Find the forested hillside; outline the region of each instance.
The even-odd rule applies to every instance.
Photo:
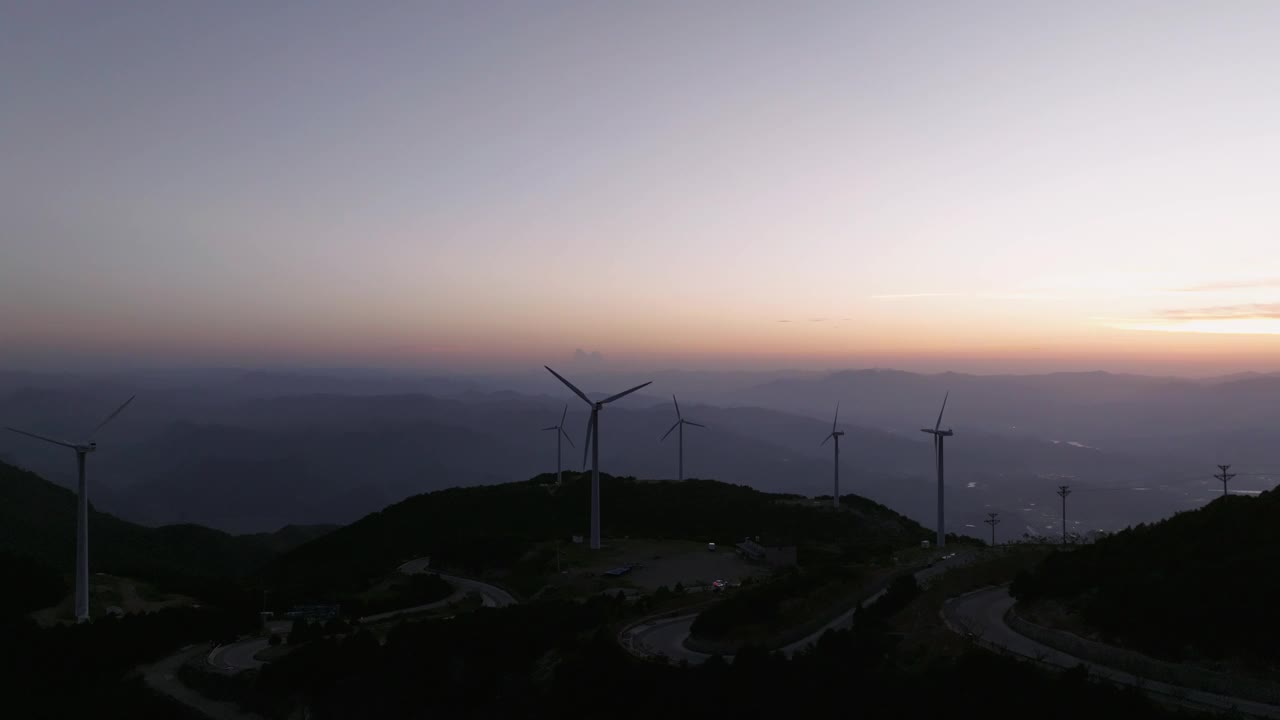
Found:
[[[1280,616],[1275,612],[1280,599],[1280,579],[1273,570],[1280,564],[1280,492],[1270,491],[1255,498],[1228,495],[1198,510],[1182,513],[1157,523],[1127,529],[1092,545],[1053,555],[1033,572],[1019,577],[1011,589],[1020,601],[1030,603],[1046,599],[1058,601],[1106,637],[1168,658],[1187,659],[1242,657],[1272,663],[1280,658]]]
[[[271,534],[237,536],[195,525],[175,525],[152,528],[134,524],[90,508],[90,571],[144,579],[169,589],[200,594],[226,592],[226,580],[246,577],[276,555],[333,529],[325,526],[291,526]],[[56,577],[70,574],[75,553],[76,523],[76,494],[17,467],[0,462],[0,552],[6,556],[6,565],[23,568],[23,573]],[[47,589],[48,580],[39,586]]]

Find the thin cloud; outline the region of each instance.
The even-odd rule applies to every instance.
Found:
[[[1280,319],[1280,303],[1255,303],[1202,308],[1165,310],[1161,313],[1161,317],[1172,320],[1214,320],[1237,319]]]
[[[1010,292],[1001,292],[965,293],[953,292],[930,292],[871,295],[871,299],[882,300],[900,300],[965,297],[986,300],[1065,300],[1073,298],[1059,293],[1008,291]]]
[[[918,293],[909,293],[881,294],[869,296],[873,299],[882,300],[896,300],[926,298],[949,297],[953,297],[961,295],[960,293],[938,292],[920,292]]]
[[[1264,278],[1262,279],[1236,280],[1214,282],[1174,289],[1173,292],[1184,293],[1213,292],[1225,290],[1257,288],[1280,287],[1280,278]]]
[[[1159,332],[1242,335],[1280,335],[1280,303],[1256,303],[1207,307],[1164,310],[1147,317],[1127,318],[1096,318],[1102,325],[1116,329]]]
[[[1068,300],[1073,299],[1065,295],[1060,294],[1029,292],[1010,292],[1006,293],[983,293],[976,296],[980,298],[995,300],[1036,300],[1041,301]]]

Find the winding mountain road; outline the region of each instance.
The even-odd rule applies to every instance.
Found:
[[[674,617],[643,620],[623,630],[619,637],[620,643],[632,653],[646,657],[665,657],[677,663],[701,664],[712,656],[687,648],[685,643],[698,612]],[[787,657],[816,643],[826,631],[851,627],[853,617],[857,609],[856,605],[808,635],[780,649]],[[932,578],[939,574],[972,561],[974,557],[971,553],[954,553],[945,559],[915,573],[916,580],[923,586],[928,584]],[[867,607],[885,594],[886,590],[882,589],[860,602],[860,606]],[[725,656],[725,660],[731,661],[733,656]]]
[[[462,599],[470,593],[479,594],[483,607],[504,607],[518,603],[516,599],[508,592],[498,587],[472,579],[440,573],[436,573],[456,588],[450,596],[435,602],[372,615],[360,618],[362,624],[382,622],[404,616],[437,609]],[[269,646],[267,637],[252,637],[239,642],[215,648],[208,656],[209,664],[221,670],[235,672],[260,669],[265,663],[255,656]],[[432,572],[429,568],[429,558],[420,558],[401,565],[398,569],[403,574],[418,574]],[[287,628],[274,628],[278,631],[287,631]]]
[[[995,650],[1063,668],[1073,668],[1083,664],[1092,675],[1125,685],[1132,686],[1178,704],[1203,710],[1233,711],[1259,717],[1280,718],[1280,707],[1263,703],[1211,693],[1144,678],[1073,656],[1020,634],[1006,623],[1005,616],[1015,603],[1005,587],[987,588],[953,598],[945,603],[943,612],[948,625],[953,631],[972,634],[976,642]]]
[[[436,572],[440,577],[460,589],[462,595],[473,592],[480,595],[484,607],[504,607],[517,604],[517,600],[508,592],[499,587],[476,580]],[[398,569],[402,574],[418,574],[432,572],[429,567],[429,558],[420,558],[401,565]]]
[[[206,652],[206,646],[190,646],[158,662],[141,668],[143,679],[147,686],[157,692],[163,694],[213,720],[261,720],[260,716],[241,710],[235,703],[210,699],[182,683],[177,675],[179,667],[186,662]]]

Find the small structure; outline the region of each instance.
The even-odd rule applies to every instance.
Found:
[[[287,618],[294,620],[306,619],[311,620],[328,620],[337,617],[340,612],[340,605],[336,604],[311,604],[307,605],[297,605],[285,614]]]
[[[632,571],[632,566],[628,565],[626,566],[622,566],[605,571],[602,575],[609,577],[620,577],[628,574]]]
[[[777,543],[762,542],[758,536],[754,538],[745,538],[737,546],[742,555],[750,561],[762,563],[770,567],[789,567],[797,564],[796,546]]]

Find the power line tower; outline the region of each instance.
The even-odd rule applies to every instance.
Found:
[[[1228,481],[1235,477],[1237,475],[1235,474],[1227,472],[1231,466],[1229,464],[1225,465],[1217,465],[1221,472],[1213,476],[1223,483],[1223,495],[1224,497],[1228,495],[1228,491],[1227,487]]]
[[[985,520],[983,522],[991,526],[991,546],[995,547],[996,543],[995,530],[995,526],[1001,521],[998,517],[998,513],[993,512],[988,514],[989,517]]]
[[[1067,532],[1066,509],[1066,497],[1072,493],[1068,485],[1061,485],[1057,493],[1062,499],[1062,544],[1067,545]]]

